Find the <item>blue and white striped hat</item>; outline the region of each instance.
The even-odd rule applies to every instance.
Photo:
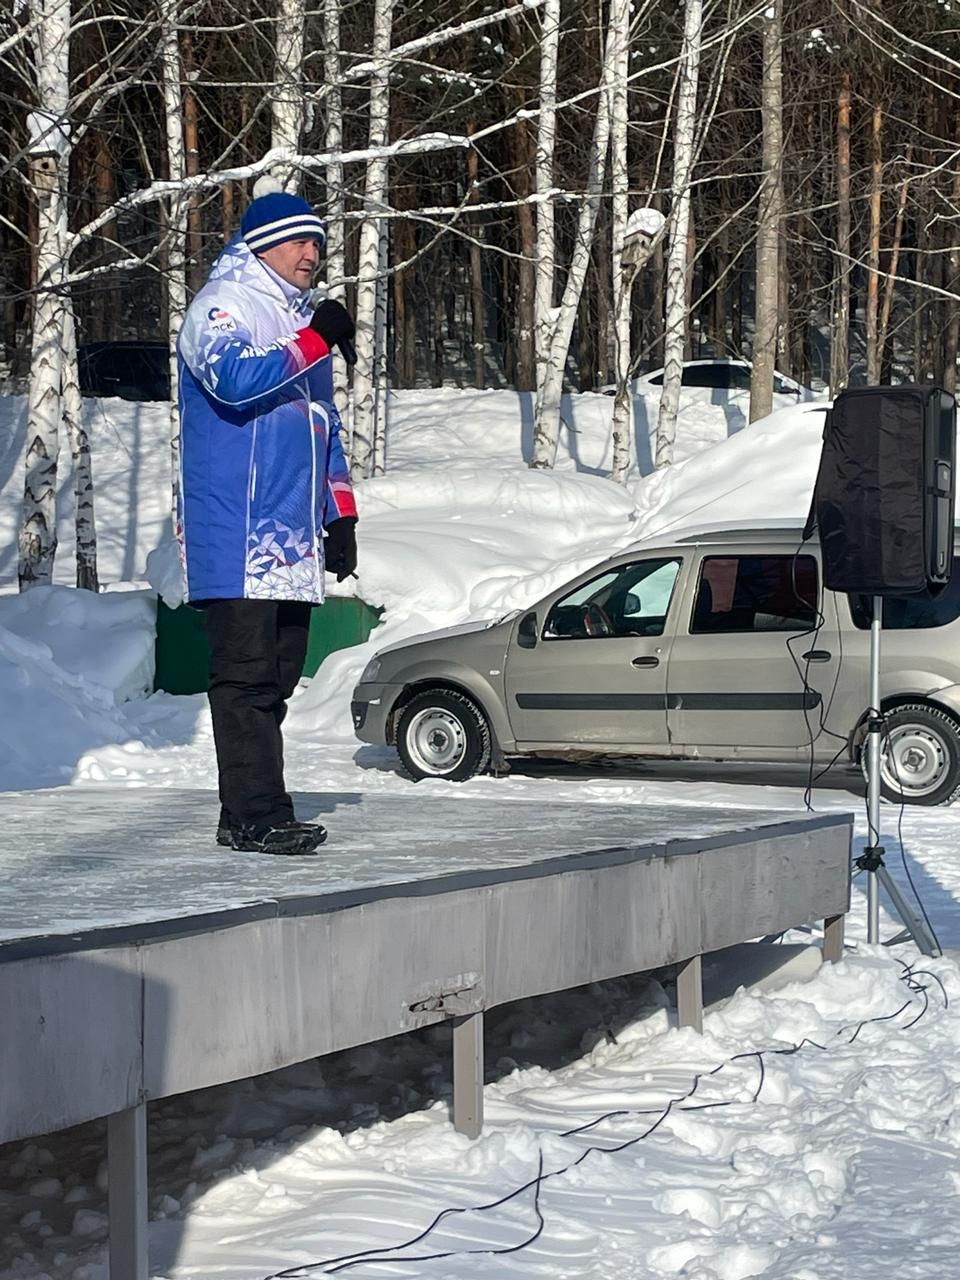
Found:
[[[254,199],[241,218],[241,235],[252,252],[256,254],[288,241],[310,237],[318,239],[322,248],[325,241],[324,225],[305,199],[295,194],[283,191],[275,180],[259,179],[254,188]]]

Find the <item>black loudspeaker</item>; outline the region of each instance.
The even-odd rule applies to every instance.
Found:
[[[939,387],[905,385],[847,389],[839,394],[827,414],[820,464],[805,537],[818,527],[822,551],[824,584],[830,590],[868,595],[899,595],[940,590],[950,579],[953,562],[956,442],[956,403],[954,397]]]

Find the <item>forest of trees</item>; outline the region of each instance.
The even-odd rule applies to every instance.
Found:
[[[613,385],[614,478],[629,467],[625,421],[631,372],[666,365],[656,449],[658,466],[670,462],[682,359],[709,354],[753,358],[752,418],[769,411],[773,369],[834,392],[851,382],[935,381],[954,389],[960,333],[960,4],[955,0],[765,0],[504,0],[157,0],[0,0],[0,356],[6,388],[29,393],[28,472],[20,580],[44,581],[50,543],[50,478],[61,434],[77,465],[78,506],[93,502],[76,378],[76,343],[133,338],[168,341],[218,250],[235,231],[257,175],[267,169],[314,202],[329,224],[324,286],[356,313],[359,357],[349,399],[344,366],[338,367],[338,401],[349,424],[353,469],[359,477],[380,470],[387,386],[505,386],[536,393],[535,466],[553,465],[561,390]],[[636,236],[638,209],[663,214],[664,231]]]

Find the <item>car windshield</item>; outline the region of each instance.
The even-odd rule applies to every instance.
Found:
[[[557,602],[551,610],[544,628],[544,639],[587,639],[662,634],[681,560],[658,558],[632,562],[607,571],[581,585]]]

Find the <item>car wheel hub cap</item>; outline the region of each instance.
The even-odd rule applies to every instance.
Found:
[[[942,783],[947,767],[947,751],[944,743],[935,732],[916,726],[902,726],[891,733],[885,742],[881,765],[885,781],[892,790],[917,795],[929,794]]]
[[[411,723],[407,738],[408,749],[416,762],[425,772],[442,774],[449,772],[457,766],[463,758],[466,746],[466,739],[462,724],[450,713],[436,709],[428,709],[418,714]]]

